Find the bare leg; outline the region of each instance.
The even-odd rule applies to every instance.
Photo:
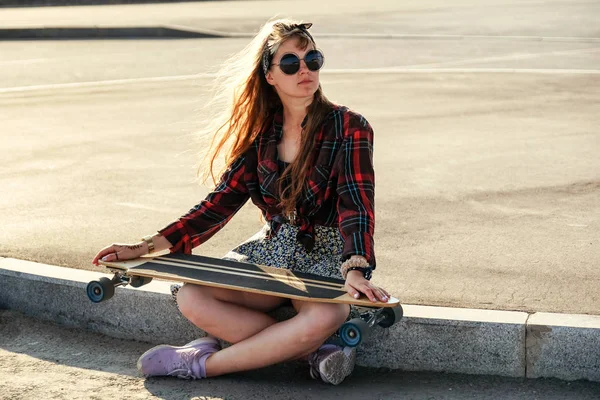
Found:
[[[206,361],[206,372],[209,377],[240,371],[259,368],[285,361],[300,358],[316,350],[330,335],[334,333],[345,320],[349,312],[349,306],[345,305],[296,301],[292,302],[298,313],[294,318],[279,323],[264,313],[282,304],[286,300],[274,297],[192,285],[186,285],[179,291],[178,300],[181,312],[193,323],[210,334],[234,344],[212,355]]]
[[[273,324],[255,335],[216,353],[207,359],[206,364],[207,376],[216,376],[229,373],[259,368],[300,357],[316,350],[330,335],[334,333],[345,320],[349,311],[349,306],[336,304],[294,302],[294,306],[298,308],[298,314],[289,320]]]
[[[288,300],[276,297],[202,286],[185,284],[180,290],[177,296],[177,300],[182,314],[197,326],[211,335],[232,343],[236,343],[253,335],[278,322],[273,318],[265,313],[273,310]]]

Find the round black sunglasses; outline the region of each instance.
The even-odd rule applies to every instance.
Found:
[[[324,56],[322,52],[318,50],[314,49],[306,53],[303,59],[300,59],[296,54],[292,53],[287,53],[282,56],[280,60],[279,64],[271,64],[274,65],[278,65],[282,72],[288,75],[292,75],[297,73],[300,68],[300,61],[303,60],[306,64],[307,68],[311,71],[317,71],[322,68],[324,61]]]

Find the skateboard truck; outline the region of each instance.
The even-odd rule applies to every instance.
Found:
[[[376,324],[384,328],[388,328],[401,319],[403,315],[403,310],[401,305],[394,307],[378,308],[356,307],[359,316],[348,321],[343,324],[338,331],[339,336],[343,346],[355,347],[368,338],[372,332],[372,329]]]
[[[97,303],[107,300],[113,297],[116,287],[129,285],[135,288],[140,287],[152,281],[152,278],[148,277],[134,276],[127,276],[121,272],[115,272],[115,273],[112,279],[104,277],[101,278],[97,281],[92,281],[88,283],[86,290],[88,297],[92,302]]]

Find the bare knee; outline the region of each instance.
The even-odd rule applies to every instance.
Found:
[[[302,307],[299,311],[299,316],[306,318],[306,322],[298,340],[305,343],[313,342],[319,345],[336,331],[346,320],[350,310],[348,305],[340,304],[312,303],[307,303],[308,307]]]
[[[177,304],[182,314],[188,318],[193,315],[194,311],[198,309],[198,305],[205,303],[211,298],[210,288],[198,285],[184,284],[177,294]]]

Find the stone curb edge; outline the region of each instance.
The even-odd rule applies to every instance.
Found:
[[[388,329],[377,329],[369,340],[358,348],[357,363],[362,366],[407,370],[492,375],[535,378],[542,377],[570,380],[584,379],[600,382],[600,316],[568,314],[534,313],[407,305],[403,305],[405,316],[401,322]],[[170,298],[169,283],[157,281],[138,289],[118,287],[114,299],[98,304],[90,302],[85,292],[86,283],[101,277],[101,273],[60,267],[9,258],[0,258],[0,309],[12,309],[37,318],[98,332],[115,337],[155,343],[181,344],[205,334],[183,318]],[[285,319],[294,314],[282,308],[273,314],[277,319]]]

